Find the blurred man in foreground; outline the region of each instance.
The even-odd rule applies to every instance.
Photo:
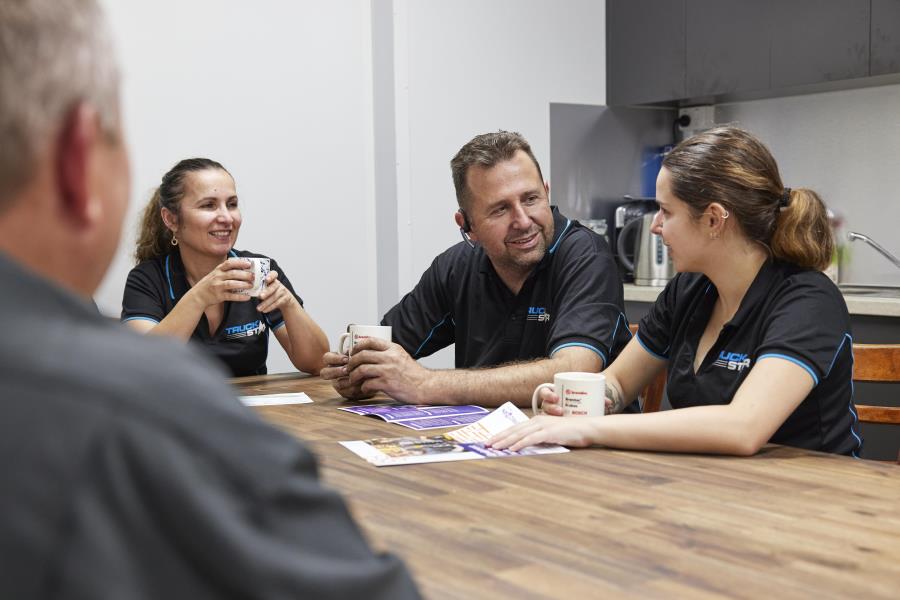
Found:
[[[4,0],[0,5],[0,283],[0,374],[3,417],[0,421],[0,460],[5,474],[0,499],[0,598],[206,598],[210,597],[409,598],[418,596],[407,572],[393,556],[372,554],[339,497],[318,484],[314,457],[286,435],[266,426],[240,405],[205,358],[174,342],[138,336],[99,315],[89,302],[116,249],[129,189],[128,161],[118,111],[118,78],[106,27],[94,0]]]

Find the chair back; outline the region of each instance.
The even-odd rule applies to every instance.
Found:
[[[663,368],[654,378],[642,391],[640,395],[641,401],[641,409],[643,413],[654,412],[659,411],[665,389],[667,376],[667,370]],[[637,333],[638,327],[636,324],[630,324],[629,327],[633,335]]]
[[[900,344],[861,344],[853,343],[854,362],[853,367],[853,380],[863,382],[900,383]],[[900,424],[900,407],[889,407],[864,405],[856,404],[859,420],[863,422],[879,423]]]

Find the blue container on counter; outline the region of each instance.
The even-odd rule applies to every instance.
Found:
[[[641,195],[648,198],[655,198],[656,188],[656,181],[664,156],[674,148],[673,144],[672,145],[654,146],[645,147],[642,153],[641,178]]]

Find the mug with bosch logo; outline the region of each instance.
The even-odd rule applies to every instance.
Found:
[[[392,327],[379,325],[375,326],[368,326],[351,324],[348,328],[348,332],[341,334],[337,345],[338,353],[351,355],[354,346],[362,340],[370,338],[377,338],[392,342]]]
[[[243,294],[253,297],[258,297],[261,292],[266,288],[266,278],[270,270],[270,259],[266,258],[250,257],[242,257],[252,264],[248,270],[253,273],[254,278],[252,283],[252,287],[247,289],[235,290],[235,293]]]
[[[605,412],[605,375],[601,373],[579,372],[562,372],[554,374],[554,383],[543,383],[537,386],[532,396],[532,407],[535,415],[541,414],[540,399],[540,390],[551,387],[560,400],[560,405],[563,411],[563,416],[603,416]]]

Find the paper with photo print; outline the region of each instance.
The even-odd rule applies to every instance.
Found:
[[[531,446],[515,452],[488,448],[483,445],[490,437],[518,423],[528,420],[527,416],[511,403],[506,403],[477,422],[445,434],[430,436],[414,436],[339,442],[346,448],[376,466],[387,466],[517,456],[569,452],[565,447],[550,445]]]

